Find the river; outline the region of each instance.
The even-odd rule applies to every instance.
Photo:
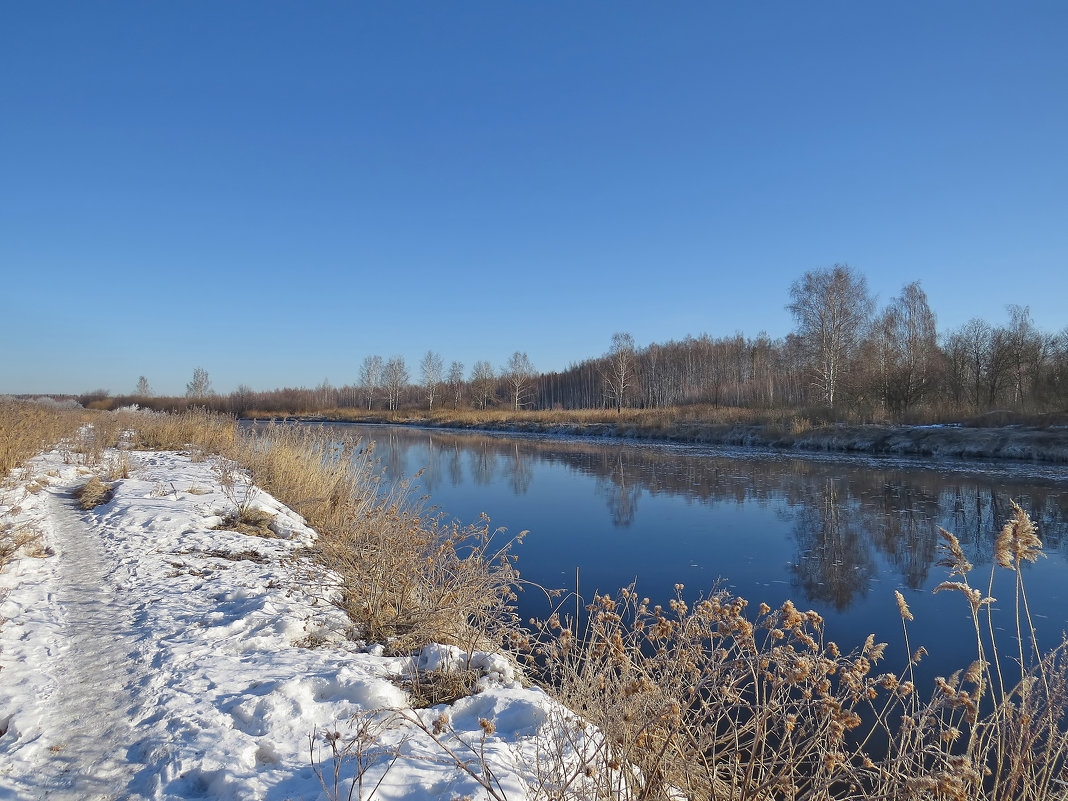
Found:
[[[974,569],[969,580],[984,591],[990,578],[994,542],[1015,501],[1031,515],[1045,544],[1046,557],[1022,570],[1042,645],[1056,645],[1068,623],[1068,466],[1009,462],[982,462],[790,454],[702,447],[460,432],[394,426],[364,425],[338,427],[376,443],[375,453],[391,479],[423,471],[416,482],[441,512],[469,523],[485,512],[495,525],[530,532],[517,550],[522,578],[543,586],[575,589],[588,601],[594,590],[614,591],[635,581],[639,593],[665,603],[680,582],[688,599],[720,589],[775,607],[788,599],[824,615],[828,637],[848,649],[872,633],[888,643],[889,668],[903,665],[902,623],[892,591],[901,590],[917,620],[908,626],[912,647],[923,645],[931,652],[930,671],[946,672],[974,659],[974,640],[967,602],[959,592],[932,592],[948,575],[939,562],[939,526],[957,535]],[[994,573],[994,624],[1011,654],[1015,649],[1014,572],[999,568]],[[527,590],[519,600],[523,616],[543,615],[547,607],[540,592]]]

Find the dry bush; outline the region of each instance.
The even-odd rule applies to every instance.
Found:
[[[412,708],[428,708],[441,704],[451,704],[457,700],[472,695],[478,691],[477,681],[480,676],[479,671],[468,668],[447,669],[413,670],[410,675],[401,685],[410,695]]]
[[[1068,706],[1068,643],[1040,655],[1018,566],[1037,557],[1040,544],[1027,513],[1018,507],[998,540],[996,560],[1002,568],[1017,569],[1015,676],[1009,677],[1000,658],[988,595],[967,584],[968,563],[954,537],[945,532],[944,561],[952,575],[938,590],[961,592],[971,610],[977,650],[971,665],[948,678],[938,678],[927,701],[917,692],[912,670],[922,651],[899,673],[874,672],[884,647],[871,637],[858,649],[846,654],[825,638],[819,614],[799,611],[789,601],[776,611],[763,605],[751,620],[744,600],[720,594],[688,605],[680,590],[666,610],[624,589],[616,599],[598,595],[588,609],[588,624],[580,635],[556,615],[543,623],[533,662],[540,667],[544,681],[565,705],[597,728],[558,727],[558,743],[537,779],[542,791],[550,798],[670,799],[680,797],[714,799],[988,799],[997,801],[1068,798],[1068,737],[1064,731]],[[898,594],[906,645],[911,612]]]
[[[112,455],[107,466],[106,471],[107,478],[112,481],[130,478],[131,472],[131,464],[129,452],[123,449]]]
[[[100,477],[93,475],[86,483],[76,490],[74,494],[83,510],[88,510],[108,502],[113,494],[114,487],[102,481]]]
[[[321,537],[317,545],[323,563],[339,577],[337,604],[362,627],[366,637],[387,643],[393,652],[407,652],[432,641],[457,645],[469,651],[495,646],[504,628],[516,622],[513,605],[518,577],[510,550],[518,537],[499,543],[499,533],[490,529],[487,519],[467,527],[435,517],[423,518],[414,510],[388,498],[366,510],[341,536]]]

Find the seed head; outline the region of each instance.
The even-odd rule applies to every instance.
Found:
[[[907,621],[913,621],[914,617],[909,608],[904,597],[900,591],[895,590],[895,596],[899,611],[903,619]]]
[[[994,559],[1000,566],[1015,570],[1022,561],[1035,562],[1042,553],[1042,543],[1037,534],[1037,528],[1023,509],[1013,501],[1012,506],[1015,515],[1005,524],[995,544]]]

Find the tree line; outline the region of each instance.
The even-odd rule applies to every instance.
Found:
[[[808,271],[790,286],[788,308],[796,325],[786,337],[772,340],[766,333],[712,337],[707,334],[638,347],[628,332],[613,334],[606,352],[555,372],[538,372],[525,352],[517,351],[499,368],[482,359],[469,368],[429,350],[412,369],[402,356],[366,355],[353,381],[337,388],[325,380],[320,386],[256,391],[244,385],[225,397],[213,392],[207,370],[197,367],[183,400],[240,414],[255,411],[272,414],[305,413],[344,408],[393,411],[407,409],[581,409],[666,408],[701,404],[759,409],[804,409],[820,414],[858,419],[904,419],[976,414],[1000,408],[1024,412],[1063,411],[1068,407],[1068,327],[1055,333],[1038,330],[1027,306],[1007,305],[1007,322],[998,325],[976,318],[953,330],[939,333],[936,317],[919,282],[908,283],[884,306],[878,309],[862,275],[846,264]],[[153,398],[147,378],[141,375],[131,400],[158,407],[181,400]],[[114,404],[101,389],[81,397],[82,403]]]

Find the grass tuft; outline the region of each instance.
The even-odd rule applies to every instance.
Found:
[[[74,495],[78,499],[80,507],[84,510],[88,510],[104,504],[111,500],[114,490],[113,486],[102,481],[99,476],[94,475],[88,481],[75,491]]]

